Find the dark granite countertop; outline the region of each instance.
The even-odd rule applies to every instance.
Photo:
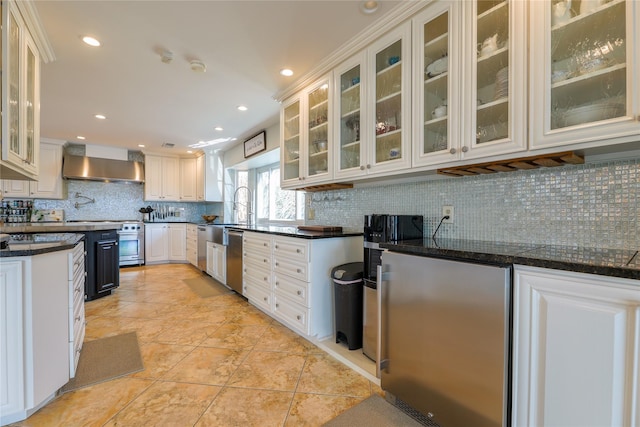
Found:
[[[8,240],[8,248],[4,249],[0,249],[0,257],[11,257],[32,256],[57,251],[71,249],[80,241],[84,238],[84,234],[64,233],[48,233],[44,234],[25,234],[13,236]]]
[[[321,232],[303,231],[299,230],[294,226],[255,226],[233,225],[228,225],[227,228],[236,230],[257,232],[269,234],[273,234],[290,237],[308,239],[316,239],[333,238],[357,236],[363,236],[363,231],[354,231],[344,230],[341,232]]]
[[[635,250],[629,250],[598,248],[583,248],[575,246],[560,246],[519,243],[495,242],[448,239],[426,239],[412,240],[393,243],[381,243],[379,247],[398,252],[416,255],[464,261],[468,261],[499,265],[510,265],[515,264],[625,278],[640,279],[640,254]]]
[[[25,233],[54,233],[77,232],[91,231],[112,230],[116,230],[120,228],[121,222],[94,222],[89,221],[85,222],[55,222],[17,223],[5,224],[0,227],[0,233],[12,234]]]

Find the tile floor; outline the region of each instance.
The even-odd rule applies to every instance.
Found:
[[[145,367],[143,371],[64,394],[16,426],[253,426],[319,426],[374,393],[383,394],[379,387],[255,308],[234,293],[206,298],[197,297],[182,280],[202,274],[190,265],[181,263],[121,269],[121,285],[111,296],[85,303],[87,323],[86,341],[133,331],[137,332]]]

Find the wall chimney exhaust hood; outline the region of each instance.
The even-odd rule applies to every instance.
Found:
[[[141,162],[110,159],[65,154],[63,160],[63,167],[62,174],[64,179],[87,180],[109,182],[121,182],[144,183],[144,164]]]

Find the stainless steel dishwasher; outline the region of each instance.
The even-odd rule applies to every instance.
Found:
[[[381,306],[381,346],[380,350],[381,386],[391,401],[395,398],[397,406],[417,409],[427,420],[443,427],[456,426],[509,426],[510,408],[511,271],[510,267],[479,264],[388,252],[383,252],[378,282],[378,289]]]
[[[227,236],[228,245],[227,248],[227,269],[226,273],[227,279],[227,285],[232,289],[243,296],[243,256],[242,251],[243,245],[242,241],[243,237],[242,231],[225,229]]]

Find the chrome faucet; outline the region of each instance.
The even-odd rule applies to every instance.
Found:
[[[252,223],[252,214],[253,216],[252,207],[252,192],[250,188],[246,186],[240,186],[236,188],[234,194],[233,203],[233,207],[234,211],[238,211],[238,206],[245,206],[247,210],[247,216],[246,225],[251,227]],[[238,191],[242,189],[246,189],[248,196],[246,205],[238,202],[237,199]]]

